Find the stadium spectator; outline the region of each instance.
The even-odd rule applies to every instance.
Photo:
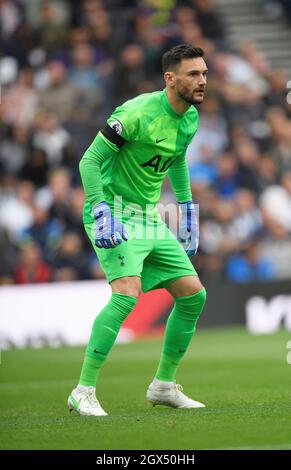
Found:
[[[28,154],[27,158],[22,167],[19,175],[21,179],[28,180],[34,184],[36,188],[39,188],[45,186],[47,182],[47,177],[50,166],[48,162],[47,156],[44,150],[37,148],[32,147]]]
[[[68,73],[63,63],[55,60],[48,63],[46,69],[48,76],[48,87],[40,92],[40,107],[46,111],[51,112],[56,114],[60,121],[64,123],[72,119],[76,109],[78,109],[78,102],[80,98],[80,90],[69,80]]]
[[[238,253],[232,256],[228,261],[226,267],[226,271],[227,279],[234,282],[244,283],[256,281],[267,281],[274,278],[276,274],[276,270],[271,257],[264,256],[260,255],[259,248],[259,241],[252,241],[246,249],[242,253]]]
[[[18,182],[12,175],[7,175],[2,178],[2,186],[0,189],[0,226],[7,230],[9,235],[13,241],[17,241],[23,230],[29,227],[33,220],[33,206],[34,188],[32,183],[26,181]]]
[[[144,66],[145,58],[143,48],[136,44],[129,44],[122,50],[120,59],[117,63],[114,73],[115,79],[115,87],[114,94],[116,101],[123,102],[140,93],[143,85],[146,81],[146,76]],[[126,80],[123,78],[126,77]]]
[[[13,243],[9,234],[7,230],[0,227],[0,256],[1,260],[0,267],[0,285],[14,284],[15,280],[14,279],[14,271],[18,261],[19,255],[19,251],[15,243]]]
[[[19,262],[16,266],[15,271],[15,280],[16,284],[21,284],[40,283],[49,282],[51,278],[51,269],[48,264],[43,261],[41,251],[39,247],[35,243],[31,241],[23,246],[20,251],[20,258]]]
[[[79,235],[73,232],[67,232],[63,237],[58,251],[53,261],[54,273],[54,280],[59,282],[62,281],[80,280],[89,278],[89,269],[87,256],[84,253],[82,247],[82,241]]]
[[[33,70],[27,67],[20,72],[18,81],[13,85],[11,87],[3,98],[3,119],[6,124],[14,124],[20,126],[30,126],[33,122],[35,114],[37,109],[39,97],[33,83]]]
[[[238,167],[237,162],[233,154],[227,152],[220,156],[218,163],[218,172],[215,186],[218,194],[225,198],[233,198],[237,191],[239,186],[238,171]]]
[[[47,157],[50,167],[59,166],[62,162],[65,149],[70,145],[71,137],[69,133],[59,124],[58,119],[54,113],[43,113],[38,116],[37,124],[32,143],[37,148],[44,151]]]
[[[290,232],[282,225],[271,219],[265,221],[267,229],[265,234],[261,241],[260,247],[261,255],[270,259],[271,259],[275,267],[275,272],[273,278],[277,280],[290,279],[291,275],[291,239]]]
[[[33,223],[26,229],[22,233],[20,237],[22,242],[31,241],[35,242],[42,251],[45,261],[50,263],[54,258],[61,242],[61,238],[64,232],[64,228],[58,219],[49,217],[49,212],[47,208],[35,205],[33,213]]]
[[[28,158],[30,142],[30,134],[28,126],[18,125],[16,124],[4,129],[4,134],[3,139],[1,144],[0,142],[0,164],[2,168],[3,173],[9,173],[7,174],[17,175],[17,174],[25,164]]]
[[[196,16],[197,22],[201,25],[204,36],[212,39],[217,41],[221,41],[225,38],[224,31],[224,27],[222,19],[220,15],[216,13],[213,0],[190,0],[189,3],[193,5],[196,12]]]

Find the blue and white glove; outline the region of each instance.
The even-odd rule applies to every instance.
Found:
[[[96,223],[95,243],[98,248],[104,248],[106,249],[115,247],[122,243],[122,239],[126,241],[129,239],[124,229],[123,224],[113,217],[111,210],[108,204],[104,201],[94,207],[93,208],[93,212]]]
[[[195,207],[194,202],[191,201],[183,203],[179,203],[180,217],[179,229],[178,234],[178,239],[181,243],[189,258],[190,257],[195,256],[197,252],[199,244],[199,228],[197,216]]]

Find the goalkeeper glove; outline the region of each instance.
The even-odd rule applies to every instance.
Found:
[[[199,227],[194,203],[191,201],[183,203],[179,203],[180,217],[179,230],[179,234],[178,239],[182,244],[189,258],[190,257],[196,255],[198,249],[199,243]]]
[[[129,239],[124,229],[123,224],[113,217],[111,210],[108,204],[104,201],[94,207],[93,208],[93,214],[96,221],[96,226],[95,243],[98,248],[113,248],[118,245],[122,243],[122,239],[126,241]]]

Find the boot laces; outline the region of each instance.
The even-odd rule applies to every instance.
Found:
[[[174,386],[177,392],[178,391],[183,392],[183,387],[179,384],[175,383]]]
[[[95,391],[94,386],[87,391],[86,395],[86,400],[89,405],[92,406],[98,406],[99,404],[95,394]]]

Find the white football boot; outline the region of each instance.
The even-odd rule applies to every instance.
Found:
[[[194,408],[202,408],[206,406],[204,404],[193,400],[182,393],[183,389],[181,385],[177,384],[174,382],[169,382],[166,386],[162,385],[152,382],[149,386],[146,396],[147,400],[155,406],[160,405],[168,406],[176,408],[183,408],[187,409]]]
[[[71,393],[69,397],[67,402],[67,406],[70,412],[74,411],[79,414],[83,416],[107,416],[107,414],[102,408],[99,402],[96,397],[96,391],[95,387],[85,387],[80,390],[77,386]]]

